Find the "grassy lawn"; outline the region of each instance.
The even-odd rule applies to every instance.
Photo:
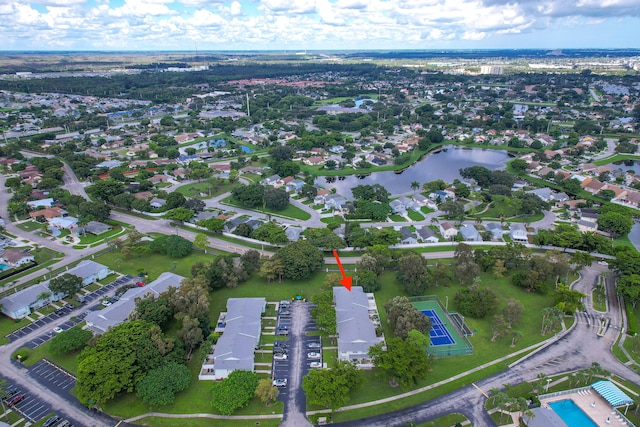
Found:
[[[9,342],[6,336],[16,330],[31,323],[28,319],[25,318],[20,320],[13,320],[3,315],[0,318],[0,345],[7,344]]]
[[[596,166],[601,166],[609,164],[614,162],[626,160],[636,160],[640,159],[640,155],[632,154],[614,154],[614,155],[606,158],[597,160],[593,162]]]
[[[421,210],[422,213],[427,214],[434,212],[435,212],[434,209],[430,208],[426,206],[422,206],[420,210]]]
[[[136,421],[137,425],[145,426],[164,427],[173,427],[177,425],[184,427],[209,427],[221,422],[220,420],[205,418],[182,418],[178,420],[174,418],[148,417],[143,419]],[[257,426],[264,427],[277,427],[282,423],[281,419],[262,419],[258,421],[254,420],[231,420],[227,419],[223,422],[225,427],[253,427]]]
[[[592,304],[594,309],[601,312],[606,312],[606,296],[604,288],[601,282],[592,292]]]
[[[366,175],[375,172],[404,170],[419,160],[419,159],[428,152],[416,149],[411,152],[410,161],[402,165],[391,165],[366,168],[367,169],[354,168],[350,168],[338,170],[333,170],[325,169],[324,166],[312,166],[300,164],[301,171],[315,176],[334,176],[357,175]],[[434,145],[431,149],[431,151],[439,147],[439,145]]]
[[[107,239],[124,233],[123,228],[117,227],[103,233],[99,235],[88,234],[84,234],[80,239],[80,244],[84,245],[88,245],[99,242],[104,241]]]
[[[119,276],[117,273],[112,273],[103,279],[97,282],[100,284],[105,285],[110,283],[116,280]],[[87,287],[84,288],[88,288],[88,285]]]
[[[30,349],[26,347],[23,347],[17,350],[12,356],[15,360],[15,354],[21,354],[23,357],[23,364],[26,366],[32,366],[44,358],[46,358],[70,372],[74,374],[78,371],[78,357],[79,352],[67,353],[60,355],[54,355],[49,351],[50,345],[50,340],[44,344],[34,349]]]
[[[416,427],[448,427],[456,425],[457,423],[461,423],[467,420],[467,419],[464,415],[455,413],[456,414],[449,414],[443,417],[438,418],[429,422],[420,424]]]
[[[389,216],[390,219],[395,222],[405,222],[407,221],[406,218],[405,218],[401,216],[396,214],[393,214]]]
[[[206,199],[214,197],[232,190],[232,188],[237,184],[233,184],[226,180],[221,185],[215,186],[205,182],[186,184],[176,188],[175,191],[180,193],[187,197],[194,197],[202,199]],[[201,193],[207,194],[207,196],[201,197]]]
[[[185,277],[191,277],[190,267],[197,262],[207,263],[214,259],[214,255],[195,252],[184,258],[175,259],[165,255],[155,254],[150,254],[140,258],[132,258],[127,260],[122,257],[119,251],[113,251],[96,257],[95,261],[109,267],[113,270],[125,274],[129,274],[133,276],[137,276],[140,268],[149,274],[149,280],[155,280],[162,272],[169,271],[170,266],[175,262],[176,264],[174,272]]]
[[[15,225],[22,230],[27,231],[32,231],[39,230],[42,228],[43,224],[37,222],[37,221],[32,220],[30,221],[25,222],[21,223]]]
[[[218,414],[210,403],[211,397],[211,381],[199,381],[197,377],[201,367],[201,361],[195,356],[187,365],[191,373],[191,383],[189,387],[176,395],[175,401],[171,404],[160,407],[154,407],[153,410],[169,413],[205,413]],[[127,418],[144,413],[149,412],[150,408],[132,393],[120,395],[103,406],[105,411],[118,417]],[[284,403],[278,402],[267,408],[258,398],[253,398],[247,406],[236,411],[233,415],[263,415],[283,412]],[[183,426],[182,420],[178,423],[174,420],[168,424],[160,424],[150,423],[144,425],[178,425]],[[216,421],[208,420],[208,425],[215,425]],[[224,425],[227,425],[225,420]]]
[[[419,213],[412,210],[409,210],[408,213],[409,218],[410,218],[415,221],[420,221],[424,220],[424,216]]]
[[[95,291],[101,287],[102,286],[98,283],[93,283],[83,287],[87,290],[91,292]]]
[[[268,214],[290,218],[303,220],[307,220],[311,218],[311,215],[307,212],[289,203],[286,208],[282,210],[278,211],[269,208],[259,209],[248,209],[250,210],[266,214]],[[233,206],[238,207],[243,207],[239,204],[230,196],[222,200],[223,203]]]
[[[343,218],[338,216],[334,216],[334,217],[323,218],[322,217],[320,221],[326,224],[341,224],[345,223],[344,219]]]
[[[635,251],[636,250],[634,245],[632,244],[627,235],[625,235],[617,238],[613,240],[613,246],[616,247],[620,246],[627,247]]]

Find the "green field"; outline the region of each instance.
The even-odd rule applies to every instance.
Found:
[[[278,211],[273,209],[268,208],[260,209],[254,208],[252,209],[244,208],[250,210],[262,213],[276,216],[280,216],[289,218],[303,220],[307,220],[311,218],[311,214],[289,203],[286,208]],[[228,205],[236,207],[243,208],[242,207],[234,198],[230,196],[222,200],[222,202]]]
[[[174,190],[180,193],[187,197],[193,197],[203,199],[208,199],[230,191],[238,184],[231,184],[227,179],[225,182],[220,185],[212,185],[207,182],[203,182],[187,184],[178,187]],[[200,193],[204,193],[208,196],[200,196]]]

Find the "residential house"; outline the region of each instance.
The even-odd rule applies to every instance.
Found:
[[[163,272],[156,280],[143,287],[135,287],[130,289],[121,296],[120,299],[104,309],[90,312],[85,318],[87,326],[90,330],[97,334],[103,334],[111,328],[116,326],[128,320],[130,313],[135,309],[135,300],[149,295],[156,298],[170,287],[179,288],[185,278],[176,274],[169,272]]]
[[[483,240],[480,234],[474,226],[470,224],[465,224],[460,227],[459,231],[462,236],[464,241],[470,241],[479,242]]]
[[[599,192],[606,185],[600,181],[596,179],[585,179],[581,184],[582,188],[590,193],[595,194]]]
[[[407,227],[401,227],[399,230],[402,236],[401,235],[400,242],[402,244],[417,244],[418,242],[415,236],[411,230]]]
[[[76,228],[79,220],[76,218],[67,216],[63,217],[53,218],[48,221],[50,226],[60,229],[65,229],[70,230]]]
[[[152,193],[148,191],[145,191],[141,192],[131,194],[135,197],[135,198],[143,200],[149,200],[154,197],[153,193]]]
[[[391,201],[389,204],[393,211],[393,213],[403,216],[408,214],[404,205],[401,201],[396,199],[396,200]]]
[[[528,243],[528,239],[526,227],[521,223],[511,223],[510,226],[509,234],[511,238],[514,242]]]
[[[503,240],[503,235],[504,233],[502,225],[498,223],[489,223],[485,225],[485,229],[489,232],[490,232],[492,236],[492,240]]]
[[[29,252],[25,252],[22,250],[10,248],[4,250],[4,252],[0,253],[0,262],[12,268],[16,268],[22,265],[31,263],[35,261],[34,255]]]
[[[162,199],[154,198],[150,201],[150,206],[153,208],[159,208],[163,207],[166,203],[166,200]]]
[[[371,346],[384,342],[384,336],[377,336],[376,329],[379,325],[379,318],[373,294],[365,294],[361,286],[353,286],[350,292],[342,286],[333,288],[334,301],[335,305],[338,341],[338,361],[344,361],[355,362],[358,368],[370,369],[374,366],[368,352]]]
[[[61,299],[64,296],[60,294],[53,294],[48,286],[49,282],[47,281],[26,288],[14,293],[8,295],[0,300],[1,309],[4,314],[13,319],[22,319],[32,312],[53,302]]]
[[[598,209],[588,208],[583,208],[579,209],[579,219],[583,221],[596,222],[597,222],[599,216],[598,211]]]
[[[589,221],[580,219],[577,223],[578,229],[581,232],[594,232],[598,230],[598,226],[597,222]]]
[[[409,210],[418,211],[420,210],[420,206],[414,201],[404,196],[397,198],[397,200],[401,202],[407,211]]]
[[[90,260],[82,260],[79,264],[63,273],[71,274],[80,277],[82,280],[82,286],[86,286],[90,284],[103,279],[110,275],[113,272],[106,266]]]
[[[90,221],[90,222],[86,224],[83,228],[85,233],[89,233],[95,235],[100,235],[112,229],[113,228],[109,225],[96,221]]]
[[[35,219],[42,216],[45,220],[49,220],[55,218],[63,217],[67,215],[67,211],[57,207],[53,207],[51,208],[47,208],[35,211],[29,212],[29,216],[33,219]]]
[[[275,174],[271,176],[260,181],[260,184],[267,186],[272,186],[276,188],[280,187],[283,184],[282,179],[279,175]]]
[[[224,230],[228,232],[233,232],[237,227],[240,224],[248,221],[248,218],[244,217],[237,217],[232,219],[225,222],[224,226]]]
[[[293,242],[298,241],[300,238],[301,233],[304,231],[302,228],[296,227],[290,227],[292,226],[285,228],[285,234],[288,239]]]
[[[304,186],[305,182],[299,179],[294,179],[286,184],[285,189],[286,187],[286,191],[290,192],[299,193],[303,186]]]
[[[428,197],[433,200],[437,202],[443,202],[449,199],[453,199],[453,196],[449,193],[442,190],[437,190],[431,193],[430,193]]]
[[[248,173],[259,175],[263,174],[262,173],[262,168],[254,166],[246,166],[238,170],[240,175]]]
[[[528,194],[533,194],[537,196],[542,200],[545,202],[549,202],[552,200],[554,192],[550,188],[546,187],[545,188],[541,188],[532,190],[525,192]]]
[[[35,200],[26,202],[27,206],[31,209],[42,208],[49,208],[53,207],[54,203],[55,203],[53,198],[44,198],[46,199]]]
[[[255,349],[259,346],[261,333],[261,315],[266,311],[266,298],[229,298],[227,302],[227,313],[222,313],[219,322],[223,324],[223,332],[216,344],[213,353],[204,361],[199,379],[204,380],[221,380],[226,378],[235,370],[241,370],[254,371],[254,359]]]
[[[317,194],[314,198],[314,204],[318,205],[319,204],[323,204],[325,203],[325,199],[329,194],[330,196],[330,190],[326,189],[318,189]]]
[[[330,209],[341,211],[345,211],[347,203],[346,198],[338,194],[330,194],[325,197],[325,209],[329,210]]]
[[[167,175],[163,175],[157,174],[150,178],[149,177],[149,181],[153,184],[155,185],[161,183],[165,183],[169,181],[169,176]]]
[[[303,163],[306,165],[313,166],[317,166],[324,165],[325,161],[323,157],[313,156],[315,157],[311,157],[303,159]]]
[[[436,235],[434,231],[429,228],[425,226],[421,228],[416,230],[416,234],[417,234],[419,239],[424,243],[435,243],[439,242],[439,238]]]
[[[443,222],[439,224],[439,230],[442,237],[447,240],[453,240],[458,233],[458,231],[454,225],[449,222]]]

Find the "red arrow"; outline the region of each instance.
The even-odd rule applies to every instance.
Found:
[[[343,278],[339,281],[348,291],[351,291],[352,283],[352,276],[347,276],[340,260],[339,257],[337,250],[333,250],[334,257],[335,257]]]

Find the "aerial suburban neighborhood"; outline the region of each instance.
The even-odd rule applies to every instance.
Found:
[[[485,426],[543,426],[640,425],[640,224],[640,101],[639,52],[570,51],[469,57],[451,52],[448,58],[329,53],[187,56],[153,61],[143,53],[118,56],[97,52],[91,61],[64,68],[52,59],[0,63],[0,395],[3,402],[0,426],[204,425]]]

